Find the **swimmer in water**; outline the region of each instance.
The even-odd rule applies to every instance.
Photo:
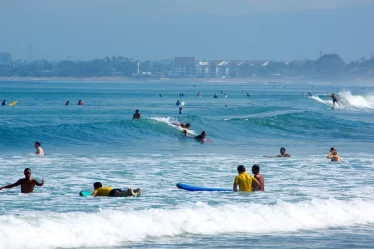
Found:
[[[6,106],[7,104],[5,98],[2,102],[2,106]]]
[[[246,172],[245,166],[241,165],[240,164],[237,168],[238,174],[235,178],[233,186],[233,192],[238,192],[238,186],[240,192],[250,192],[259,190],[260,184],[254,176],[250,175],[249,176]]]
[[[259,191],[264,191],[264,178],[260,173],[260,166],[258,164],[254,164],[252,167],[252,172],[254,175],[254,176],[258,182],[259,182],[260,186],[258,190]]]
[[[83,105],[83,102],[80,100],[79,100],[77,105]]]
[[[140,114],[138,109],[136,109],[135,113],[133,115],[133,119],[140,119],[141,115],[142,114]]]
[[[338,101],[338,100],[337,96],[333,93],[330,95],[328,96],[331,97],[333,101],[333,105],[335,108],[335,103],[339,104],[339,107],[340,105],[340,103]]]
[[[38,155],[42,156],[44,155],[44,151],[41,146],[41,143],[38,141],[36,141],[34,145],[34,146],[36,149],[36,150],[35,154]]]
[[[194,137],[197,141],[198,140],[204,141],[204,140],[206,136],[206,132],[205,131],[201,131],[203,132],[199,135]]]
[[[340,157],[337,152],[337,151],[333,146],[332,148],[331,146],[330,151],[327,157],[327,158],[331,159],[331,161],[337,162],[342,161]]]
[[[44,184],[44,178],[40,184],[37,180],[31,178],[31,170],[30,168],[26,168],[24,171],[25,178],[20,179],[15,183],[0,187],[0,191],[1,190],[5,188],[12,188],[21,185],[21,193],[32,193],[34,189],[35,185],[38,186],[43,186]]]
[[[68,100],[65,105],[69,105],[70,101],[69,103],[69,100]]]
[[[282,157],[291,157],[291,155],[286,153],[286,149],[283,147],[281,148],[280,149],[280,155],[274,156],[263,156],[267,158]]]

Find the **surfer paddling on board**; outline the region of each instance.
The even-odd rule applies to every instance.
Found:
[[[281,147],[280,150],[280,155],[274,156],[263,156],[267,158],[282,157],[291,157],[291,155],[286,153],[286,149],[283,147]]]
[[[340,107],[340,102],[339,104],[337,96],[333,93],[330,95],[328,96],[331,97],[333,101],[333,107],[335,107],[335,103],[337,103]]]
[[[119,197],[131,197],[129,196],[139,197],[141,194],[141,189],[139,188],[134,190],[130,188],[126,190],[119,189],[115,189],[105,186],[103,187],[101,182],[96,182],[92,185],[94,186],[94,190],[91,194],[91,196],[100,196]]]
[[[253,176],[252,175],[248,175],[245,171],[246,171],[245,167],[243,165],[239,165],[237,168],[238,174],[235,178],[233,186],[233,190],[234,192],[238,192],[238,185],[239,187],[239,191],[242,192],[250,192],[259,190],[260,186],[260,184],[258,180]]]
[[[21,185],[21,193],[32,193],[34,189],[35,185],[38,186],[43,186],[44,184],[44,178],[40,184],[37,180],[31,178],[31,170],[30,168],[26,168],[24,171],[25,178],[20,179],[15,183],[0,187],[0,191],[1,190],[5,188],[12,188]]]

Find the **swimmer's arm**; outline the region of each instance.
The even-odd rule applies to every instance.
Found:
[[[94,190],[91,194],[91,196],[95,197],[97,193],[97,190]]]
[[[237,192],[238,191],[237,188],[238,185],[235,183],[233,185],[233,192]]]
[[[0,190],[4,188],[12,188],[20,185],[21,184],[21,180],[23,179],[18,180],[16,183],[11,184],[1,187],[0,186]]]
[[[41,183],[40,184],[37,180],[33,180],[36,186],[43,186],[44,184],[44,180],[43,178]]]

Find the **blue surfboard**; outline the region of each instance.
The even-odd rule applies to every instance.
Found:
[[[179,183],[175,185],[181,189],[189,191],[217,191],[232,192],[232,189],[222,188],[216,188],[204,187],[188,185],[188,184]]]

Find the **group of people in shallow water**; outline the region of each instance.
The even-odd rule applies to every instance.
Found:
[[[257,163],[252,166],[253,176],[246,173],[246,169],[244,165],[240,165],[237,167],[238,175],[235,177],[233,185],[233,191],[237,192],[238,190],[242,192],[263,191],[265,190],[264,183],[264,178],[260,173],[260,167]],[[92,185],[94,189],[90,196],[126,197],[139,197],[141,194],[141,188],[133,189],[126,189],[112,188],[107,186],[103,186],[101,182],[96,182]],[[25,178],[20,179],[14,183],[0,187],[0,190],[21,186],[21,193],[32,193],[35,186],[44,186],[44,178],[40,184],[37,180],[31,178],[31,169],[27,167],[24,171]],[[331,147],[327,158],[331,159],[331,161],[337,162],[342,161],[335,147]],[[188,130],[191,126],[190,123],[174,123],[174,125],[181,127],[185,136],[188,136]],[[44,152],[39,141],[37,141],[33,144],[36,149],[35,155],[43,156]],[[291,157],[291,155],[285,152],[286,150],[283,146],[280,150],[280,155],[274,156],[263,156],[267,158],[278,157]],[[197,140],[204,141],[207,133],[203,130],[200,135],[192,137]],[[137,108],[133,115],[133,119],[140,119],[141,115]],[[333,104],[337,103],[340,105],[336,96],[333,94],[328,96],[333,99]],[[79,100],[78,105],[83,105],[83,101]],[[2,106],[6,105],[6,100],[3,100]],[[70,101],[67,101],[65,105],[69,105]]]

